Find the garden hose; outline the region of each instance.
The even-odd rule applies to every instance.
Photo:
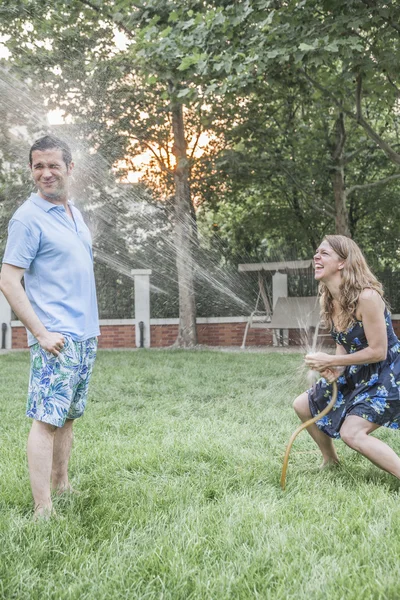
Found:
[[[290,439],[286,449],[283,465],[280,483],[283,490],[285,489],[286,475],[290,451],[293,443],[298,434],[304,429],[308,427],[328,414],[334,405],[336,401],[337,397],[337,384],[335,380],[332,386],[332,397],[326,408],[314,417],[308,420],[303,423],[295,430]]]

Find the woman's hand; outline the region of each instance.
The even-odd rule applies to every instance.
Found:
[[[315,370],[321,372],[330,368],[333,367],[332,362],[333,356],[329,354],[321,352],[309,354],[305,355],[305,363],[310,369]]]
[[[343,367],[332,367],[319,372],[321,373],[320,374],[328,383],[332,383],[337,380],[344,371],[346,369]]]

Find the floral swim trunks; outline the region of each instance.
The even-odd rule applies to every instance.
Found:
[[[26,413],[28,417],[57,426],[62,427],[67,419],[76,419],[84,413],[87,398],[89,381],[96,356],[97,346],[97,338],[93,337],[81,342],[74,341],[71,337],[64,335],[65,343],[63,348],[58,357],[46,351],[37,343],[30,347],[31,359],[31,366]]]

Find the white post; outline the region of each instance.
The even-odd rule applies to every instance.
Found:
[[[10,350],[12,346],[11,323],[12,317],[12,313],[11,308],[3,294],[0,291],[0,338],[1,342],[0,347],[1,348],[3,340],[4,333],[3,332],[4,324],[6,325],[5,338],[5,348]]]
[[[274,273],[272,278],[273,296],[273,308],[275,308],[276,303],[279,297],[288,298],[288,278],[287,274],[281,273],[278,271]],[[288,332],[287,328],[282,330],[273,330],[273,345],[278,346],[282,345],[287,346],[288,344]],[[282,339],[280,338],[282,333]]]
[[[141,328],[143,332],[143,347],[148,348],[150,347],[150,278],[152,271],[147,269],[138,269],[130,271],[134,277],[135,295],[135,331],[136,347],[140,347],[141,335]]]
[[[279,297],[288,297],[288,287],[287,274],[283,274],[278,271],[274,273],[272,278],[273,290],[273,308],[275,308],[276,303]]]

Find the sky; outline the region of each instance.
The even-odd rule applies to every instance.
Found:
[[[3,58],[9,58],[10,54],[3,42],[6,40],[6,36],[0,36],[0,59]]]

